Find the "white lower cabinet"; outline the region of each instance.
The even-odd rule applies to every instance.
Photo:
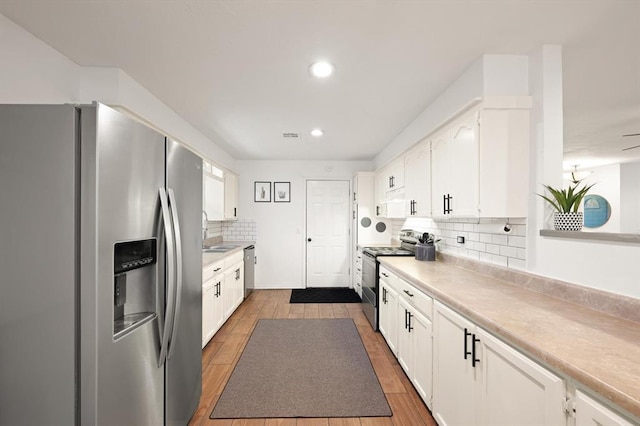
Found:
[[[460,316],[436,301],[434,311],[434,353],[433,410],[433,416],[440,426],[468,425],[477,424],[477,393],[474,386],[476,379],[477,371],[471,364],[468,353],[469,345],[467,332],[473,327],[473,323]]]
[[[244,297],[243,262],[239,261],[225,269],[225,287],[228,293],[225,297],[224,301],[225,309],[225,316],[228,318],[241,303]]]
[[[478,355],[481,373],[480,382],[480,396],[481,424],[488,425],[560,425],[565,423],[566,417],[563,407],[563,400],[566,394],[565,381],[550,371],[478,327],[476,327],[475,334],[481,349]]]
[[[567,422],[562,402],[566,393],[564,380],[501,341],[463,317],[436,301],[434,316],[434,395],[433,414],[439,425],[518,425],[524,426],[563,425]]]
[[[206,345],[242,302],[244,298],[244,273],[243,252],[241,251],[208,265],[203,268],[202,333],[202,348]]]
[[[217,291],[217,286],[212,278],[203,285],[203,294],[202,325],[202,347],[204,347],[208,341],[212,338],[214,326],[214,310],[212,309]]]
[[[398,313],[397,317],[399,322],[398,333],[398,344],[397,357],[399,363],[413,384],[416,390],[428,407],[432,408],[432,324],[430,320],[413,306],[401,294],[398,298]]]
[[[575,426],[633,426],[633,423],[623,418],[605,406],[578,390],[576,391],[575,406]]]
[[[432,324],[430,320],[431,314],[432,299],[395,275],[383,266],[380,266],[380,278],[379,329],[391,350],[397,358],[399,363],[427,406],[431,408],[432,390]]]
[[[226,320],[225,311],[225,305],[224,298],[226,297],[225,278],[224,272],[214,276],[215,288],[216,288],[212,305],[207,308],[213,310],[213,329],[209,332],[210,336],[209,339],[220,329]],[[207,344],[204,342],[203,346]]]
[[[397,356],[398,336],[398,323],[397,318],[398,302],[397,293],[394,287],[391,286],[390,283],[380,280],[379,325],[379,331],[384,337],[392,353]]]

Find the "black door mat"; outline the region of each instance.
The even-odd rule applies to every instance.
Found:
[[[290,303],[361,303],[361,299],[353,289],[349,288],[309,288],[305,289],[293,289],[291,293]]]

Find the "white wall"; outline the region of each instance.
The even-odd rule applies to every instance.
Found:
[[[611,215],[608,221],[602,226],[595,228],[583,228],[583,232],[608,232],[617,233],[621,232],[621,226],[620,221],[621,217],[620,164],[612,164],[604,166],[597,167],[590,169],[592,173],[582,180],[585,185],[595,184],[588,194],[593,195],[599,195],[605,198],[609,202]],[[565,188],[569,183],[565,179]],[[584,211],[584,202],[580,210]]]
[[[306,237],[305,233],[306,195],[306,179],[350,180],[355,172],[372,170],[372,162],[308,161],[245,161],[239,160],[236,162],[239,175],[239,211],[242,219],[256,221],[256,254],[258,258],[256,268],[256,288],[303,288],[305,284],[305,275]],[[283,182],[291,182],[291,203],[271,203],[254,202],[254,181]]]
[[[533,195],[537,192],[541,192],[543,183],[555,186],[562,186],[562,159],[563,137],[562,108],[562,49],[558,46],[544,46],[530,55],[530,90],[534,99],[531,120],[532,125],[531,130],[530,188],[531,192],[527,236],[527,270],[536,274],[640,299],[640,245],[545,237],[539,236],[539,229],[551,229],[550,220],[552,211],[541,198]]]
[[[628,163],[621,164],[620,171],[621,191],[621,227],[620,232],[627,233],[633,233],[640,234],[640,162]]]
[[[475,98],[479,98],[483,96],[519,96],[528,94],[528,57],[520,55],[484,55],[473,63],[412,122],[378,154],[374,160],[375,168],[379,169],[400,154],[423,139]]]
[[[206,137],[141,85],[121,70],[116,68],[81,67],[4,16],[0,14],[0,103],[48,103],[52,104],[71,103],[89,103],[93,101],[99,101],[108,105],[121,106],[134,113],[164,133],[187,145],[202,156],[230,169],[235,169],[235,160],[215,143]]]
[[[71,102],[77,98],[79,88],[78,83],[80,72],[79,66],[8,19],[0,13],[0,103],[50,103],[54,104]]]
[[[539,229],[549,229],[552,212],[536,194],[543,191],[542,184],[562,187],[563,129],[562,65],[562,47],[547,45],[541,47],[526,57],[505,55],[486,55],[472,65],[453,83],[377,156],[374,162],[376,170],[425,137],[444,121],[474,98],[484,96],[517,95],[529,94],[534,99],[531,114],[529,201],[529,212],[526,224],[526,270],[533,273],[636,298],[640,298],[640,247],[636,245],[539,237]],[[443,228],[419,224],[425,230]],[[636,196],[634,203],[639,203],[640,196]]]

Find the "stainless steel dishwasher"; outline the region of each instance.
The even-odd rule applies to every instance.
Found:
[[[254,269],[257,262],[257,258],[255,256],[255,245],[250,245],[244,249],[244,275],[245,299],[254,288],[255,280],[255,273]]]

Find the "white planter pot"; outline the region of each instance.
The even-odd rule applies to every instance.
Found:
[[[580,231],[583,227],[584,220],[583,216],[583,212],[574,212],[566,213],[554,212],[554,229],[564,231]]]

